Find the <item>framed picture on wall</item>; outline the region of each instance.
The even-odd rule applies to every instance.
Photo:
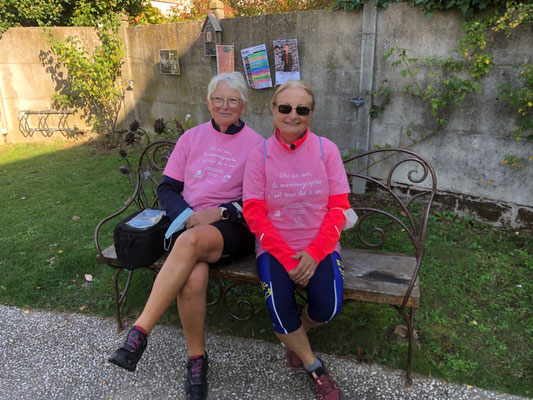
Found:
[[[179,63],[178,54],[177,50],[160,49],[160,70],[161,74],[165,74],[180,75],[180,68]]]

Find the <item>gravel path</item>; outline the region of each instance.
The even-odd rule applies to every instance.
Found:
[[[125,333],[118,334],[113,320],[73,314],[30,311],[0,305],[0,324],[2,335],[0,342],[0,400],[17,399],[122,399],[127,400],[184,399],[183,381],[185,370],[186,345],[182,331],[178,328],[157,326],[152,333],[148,347],[135,373],[130,373],[107,362],[107,358],[123,341]],[[304,373],[291,371],[283,363],[284,352],[282,346],[259,341],[220,335],[208,334],[207,344],[210,355],[209,380],[210,384],[209,399],[292,399],[315,399],[315,394]],[[413,387],[408,388],[403,385],[404,372],[388,370],[375,365],[367,365],[345,358],[321,354],[338,384],[345,390],[348,399],[388,400],[399,399],[457,399],[461,400],[516,399],[521,398],[415,375]]]

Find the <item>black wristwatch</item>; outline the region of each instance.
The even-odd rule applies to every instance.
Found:
[[[222,220],[228,220],[230,216],[230,213],[228,209],[224,207],[220,207],[221,211],[221,216]]]

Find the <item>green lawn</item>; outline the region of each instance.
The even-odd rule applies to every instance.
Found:
[[[415,325],[420,339],[415,351],[413,365],[415,372],[523,396],[533,396],[533,235],[527,232],[499,230],[441,210],[433,212],[430,219],[425,260],[420,275],[422,297],[420,309],[415,313]],[[58,142],[51,144],[0,146],[0,199],[3,209],[0,225],[0,303],[22,307],[74,312],[113,317],[112,270],[95,262],[93,232],[98,221],[120,208],[131,193],[127,178],[118,172],[121,159],[117,151],[101,151],[88,145],[68,145]],[[311,333],[314,350],[354,357],[365,362],[375,362],[396,368],[405,368],[406,344],[392,332],[402,322],[392,307],[354,301],[345,305],[343,313],[328,325]],[[230,319],[218,305],[209,309],[208,330],[276,342],[259,287],[236,287],[237,294],[248,296],[257,307],[255,318],[249,322],[238,322]],[[137,271],[122,316],[131,321],[138,315],[150,291],[152,277],[148,271]],[[385,250],[405,251],[400,231],[390,235]],[[178,324],[177,312],[173,308],[164,317],[161,323]],[[348,245],[352,238],[347,234],[342,241]],[[93,281],[86,282],[85,274],[92,275]],[[111,244],[111,232],[109,227],[107,235]]]

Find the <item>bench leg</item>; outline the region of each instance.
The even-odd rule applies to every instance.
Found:
[[[120,333],[124,328],[121,318],[120,312],[120,308],[123,301],[129,288],[132,277],[134,271],[130,269],[125,286],[119,297],[118,278],[123,269],[118,269],[115,273],[113,278],[114,284],[115,306],[115,319],[117,323],[117,333]]]

